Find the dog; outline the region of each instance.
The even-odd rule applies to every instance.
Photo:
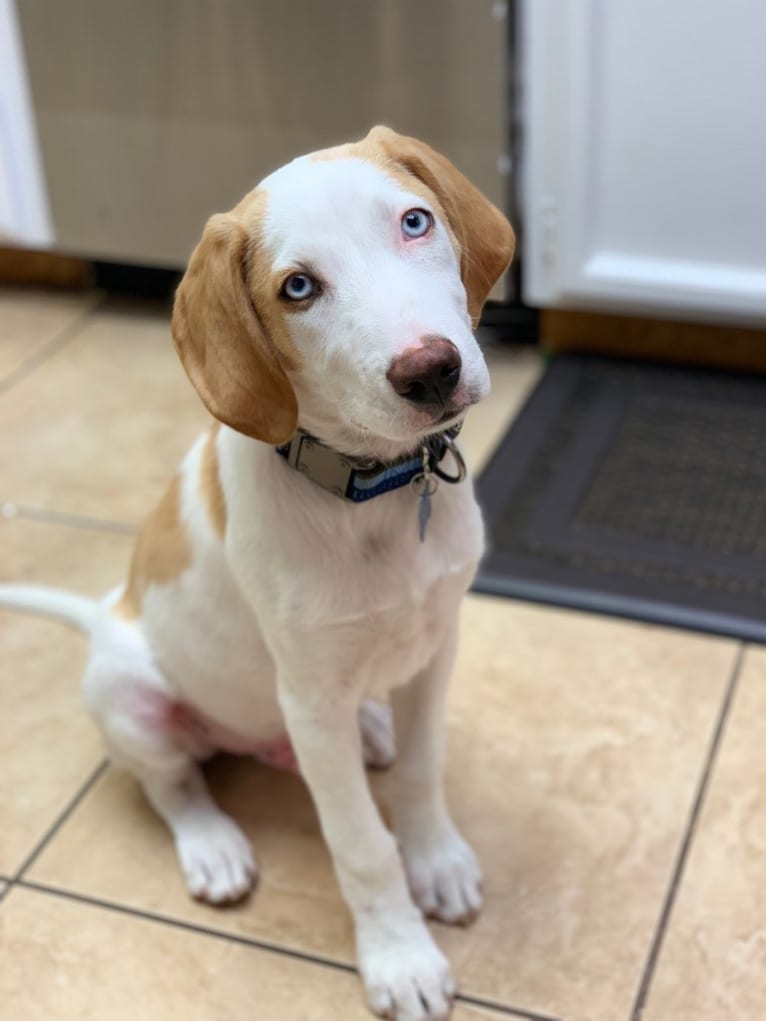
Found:
[[[506,219],[448,160],[423,143],[377,126],[363,140],[300,157],[264,179],[232,211],[210,218],[176,293],[171,330],[180,361],[215,422],[190,450],[137,540],[127,582],[100,600],[33,586],[1,586],[0,605],[59,617],[90,635],[90,655],[83,682],[85,704],[102,732],[112,760],[135,774],[149,801],[171,830],[190,894],[216,904],[241,899],[252,887],[257,869],[248,839],[212,799],[198,764],[217,750],[257,755],[276,766],[299,769],[312,794],[343,895],[354,919],[359,968],[371,1010],[399,1021],[447,1018],[456,989],[448,964],[429,932],[423,916],[465,925],[482,907],[481,876],[475,856],[450,819],[443,787],[445,694],[456,650],[459,605],[483,553],[484,528],[455,435],[468,409],[489,392],[488,370],[473,333],[488,293],[511,261],[515,235]],[[369,791],[363,765],[388,766],[393,758],[391,773],[391,831],[384,825]]]

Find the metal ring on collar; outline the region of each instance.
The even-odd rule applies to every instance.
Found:
[[[457,472],[454,476],[444,472],[439,463],[433,465],[432,472],[447,483],[456,484],[461,482],[467,477],[467,467],[463,457],[453,438],[445,432],[440,438],[450,452],[457,467]]]

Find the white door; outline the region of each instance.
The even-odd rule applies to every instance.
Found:
[[[532,305],[631,311],[757,324],[766,322],[766,2],[753,0],[521,0],[523,118],[521,190],[524,219],[524,299]]]
[[[13,0],[0,0],[0,241],[45,248],[53,243],[53,233],[49,215],[45,185],[37,143],[32,106],[29,97],[23,49]]]

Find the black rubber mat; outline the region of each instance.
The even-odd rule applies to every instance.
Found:
[[[552,362],[478,481],[479,498],[484,508],[490,548],[474,587],[479,591],[598,611],[766,642],[766,378],[563,354]]]

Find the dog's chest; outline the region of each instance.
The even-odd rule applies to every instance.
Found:
[[[368,694],[382,695],[393,687],[407,682],[430,663],[450,630],[456,628],[458,605],[472,578],[482,547],[482,530],[475,504],[467,501],[462,515],[434,513],[433,528],[422,543],[418,537],[416,513],[407,513],[403,521],[379,522],[333,550],[333,568],[295,594],[293,622],[299,629],[307,628],[322,649],[321,660],[337,668]]]
[[[421,540],[417,497],[409,488],[388,494],[359,508],[337,501],[325,502],[289,530],[290,541],[281,545],[275,586],[283,602],[282,612],[290,617],[297,617],[307,626],[330,626],[373,616],[387,632],[386,621],[392,621],[391,629],[406,634],[408,620],[420,630],[428,621],[433,604],[439,593],[453,590],[456,577],[470,576],[483,553],[483,525],[470,485],[452,489],[446,487],[435,496],[426,534]],[[261,541],[274,547],[273,535],[265,534]]]
[[[369,623],[361,634],[357,660],[359,672],[358,682],[367,694],[383,696],[393,687],[408,682],[431,662],[447,636],[447,632],[457,626],[456,610],[471,573],[466,571],[458,575],[438,581],[418,601],[406,602],[380,610],[370,616]]]
[[[432,659],[447,630],[456,628],[457,609],[483,551],[483,526],[470,481],[452,487],[444,483],[434,495],[426,533],[421,542],[418,498],[409,486],[355,506],[319,489],[279,463],[265,462],[269,485],[252,486],[241,502],[231,501],[229,555],[241,585],[255,597],[256,614],[278,659],[301,671],[310,661],[312,675],[330,678],[344,677],[370,693],[406,682]]]

